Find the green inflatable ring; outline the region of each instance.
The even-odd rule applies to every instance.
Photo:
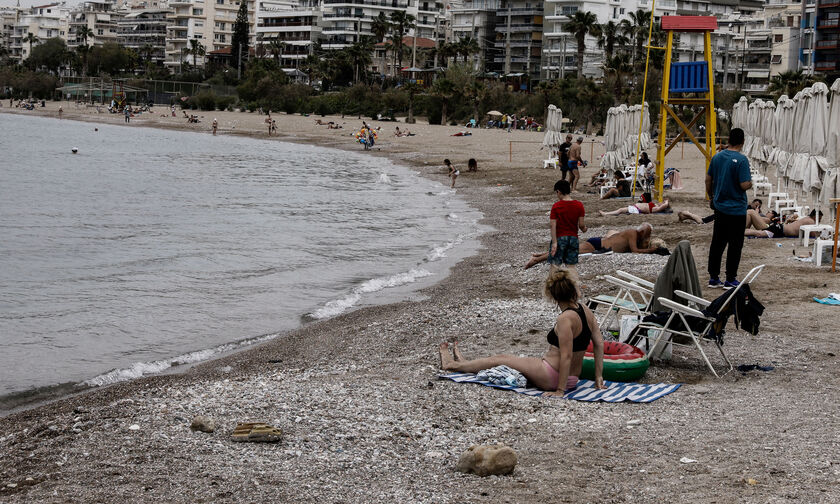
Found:
[[[603,376],[605,380],[621,382],[627,382],[634,381],[644,376],[650,364],[648,357],[641,349],[628,344],[607,340],[604,344],[604,353]],[[585,353],[580,379],[595,379],[594,355],[591,342]]]

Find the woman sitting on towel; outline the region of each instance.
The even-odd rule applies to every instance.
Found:
[[[547,336],[549,347],[542,358],[522,357],[506,354],[471,360],[465,360],[456,343],[452,344],[452,356],[449,351],[449,343],[445,342],[439,345],[441,368],[448,371],[467,372],[472,373],[502,365],[506,365],[519,371],[535,386],[548,392],[544,395],[561,395],[576,387],[587,347],[592,342],[595,361],[596,388],[605,388],[602,374],[604,349],[603,339],[598,324],[590,309],[579,303],[577,287],[569,271],[564,269],[558,269],[551,273],[545,283],[545,295],[554,301],[562,311]]]

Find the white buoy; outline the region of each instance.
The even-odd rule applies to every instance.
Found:
[[[76,154],[78,152],[78,148],[74,147],[71,150],[73,154]]]

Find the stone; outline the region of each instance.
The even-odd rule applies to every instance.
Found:
[[[198,431],[207,433],[211,433],[215,431],[215,421],[210,418],[205,416],[199,415],[194,418],[189,428],[194,431]]]
[[[479,476],[499,475],[503,475],[512,473],[517,463],[517,453],[511,448],[502,444],[495,445],[483,445],[479,446],[473,445],[461,455],[456,468],[459,472],[475,474]]]

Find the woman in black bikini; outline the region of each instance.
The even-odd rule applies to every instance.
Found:
[[[577,302],[578,295],[575,283],[567,270],[559,269],[551,273],[546,281],[545,288],[545,295],[554,301],[562,311],[547,336],[549,347],[542,358],[522,357],[506,354],[471,360],[465,360],[456,343],[452,344],[452,356],[449,351],[449,343],[444,342],[439,347],[442,369],[449,371],[468,372],[473,373],[501,365],[506,365],[520,372],[535,386],[548,392],[544,395],[563,395],[566,391],[576,386],[581,369],[586,348],[592,342],[595,361],[596,388],[605,388],[602,374],[604,346],[602,335],[593,314],[588,308]]]

